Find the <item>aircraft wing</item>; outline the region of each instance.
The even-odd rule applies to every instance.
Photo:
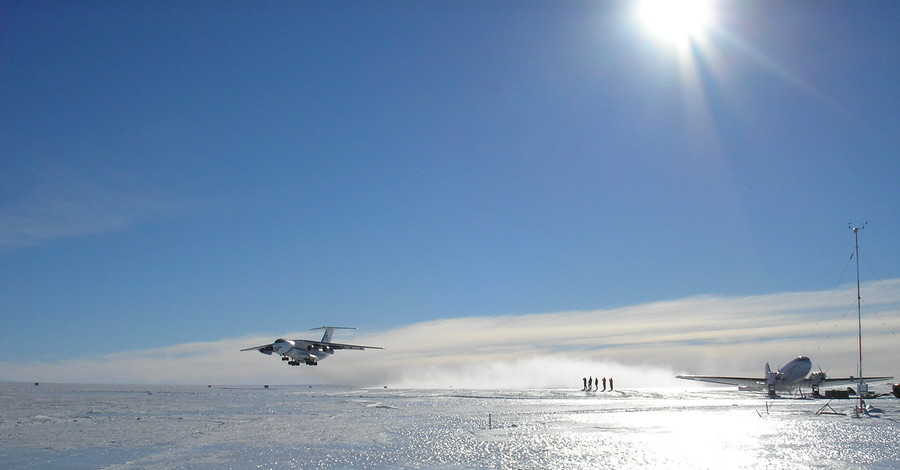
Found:
[[[312,342],[311,345],[319,347],[326,347],[335,350],[354,350],[377,349],[385,349],[382,347],[369,346],[346,344],[327,342]],[[307,340],[294,340],[299,343],[301,341],[308,343],[311,343]]]
[[[675,378],[722,384],[739,386],[756,387],[766,384],[766,378],[742,377],[718,376],[690,375],[679,375]]]
[[[239,351],[243,351],[256,350],[262,353],[270,355],[274,352],[273,344],[270,343],[270,344],[254,347],[242,349]]]
[[[827,377],[821,380],[820,385],[853,385],[858,384],[860,378],[850,377],[845,377],[829,378]],[[874,376],[872,377],[865,377],[861,380],[864,382],[879,382],[892,380],[893,376]]]

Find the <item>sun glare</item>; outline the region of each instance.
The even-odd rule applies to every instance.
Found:
[[[713,11],[711,0],[643,0],[638,6],[638,14],[645,28],[654,35],[664,40],[678,44],[686,43],[702,34],[712,21]]]

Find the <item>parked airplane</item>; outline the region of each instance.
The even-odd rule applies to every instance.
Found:
[[[832,385],[855,384],[860,380],[854,377],[834,378],[828,378],[824,372],[809,374],[812,367],[811,359],[801,355],[776,371],[772,371],[767,362],[765,368],[765,377],[752,377],[706,376],[700,375],[679,375],[675,378],[731,385],[737,385],[741,391],[767,391],[770,396],[774,396],[777,391],[785,391],[802,390],[802,386],[809,386],[816,394],[820,385]],[[894,377],[865,377],[863,381],[881,381],[890,380]]]
[[[350,350],[383,349],[382,347],[354,345],[330,342],[335,329],[357,329],[355,328],[324,326],[310,330],[326,330],[321,341],[305,340],[301,339],[293,340],[277,339],[273,343],[265,345],[243,349],[240,351],[256,350],[264,354],[269,355],[276,353],[281,356],[282,361],[287,361],[290,366],[298,366],[302,363],[311,366],[317,365],[319,361],[329,357],[337,350]]]

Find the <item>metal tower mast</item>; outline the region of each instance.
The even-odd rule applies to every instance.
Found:
[[[857,286],[857,302],[858,324],[858,381],[857,392],[859,399],[859,404],[858,413],[865,413],[864,396],[868,391],[867,386],[863,381],[862,355],[861,312],[860,278],[859,263],[859,250],[858,235],[859,231],[865,228],[867,222],[860,226],[856,227],[849,223],[848,227],[854,232],[855,240],[856,274]]]

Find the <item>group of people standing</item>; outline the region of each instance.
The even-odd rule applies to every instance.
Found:
[[[600,378],[592,377],[583,378],[583,391],[602,391],[607,391],[607,379],[609,387],[608,391],[613,391],[613,378],[606,379],[606,377]],[[602,380],[603,390],[598,389]]]

